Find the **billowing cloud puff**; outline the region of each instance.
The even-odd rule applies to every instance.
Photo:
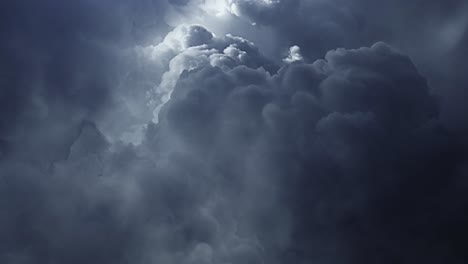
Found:
[[[270,70],[274,70],[275,68],[270,60],[263,56],[255,45],[251,42],[243,38],[230,35],[222,37],[217,37],[205,28],[199,25],[180,25],[170,32],[160,44],[143,48],[144,54],[156,62],[165,61],[168,66],[165,71],[161,76],[161,82],[154,86],[151,105],[157,108],[154,112],[156,121],[160,108],[168,101],[181,73],[209,65],[227,69],[242,65],[256,69],[261,67]]]
[[[283,60],[284,62],[289,63],[296,61],[302,61],[303,59],[303,57],[300,51],[300,47],[296,46],[298,45],[293,45],[295,46],[290,47],[288,56],[284,59]]]

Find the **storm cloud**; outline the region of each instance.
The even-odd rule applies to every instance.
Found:
[[[463,239],[468,235],[467,222],[468,155],[463,97],[467,83],[463,74],[467,6],[461,1],[426,1],[422,10],[419,1],[282,1],[250,0],[209,1],[79,1],[71,3],[49,0],[41,2],[21,1],[0,3],[0,50],[0,263],[77,263],[258,264],[267,263],[465,263],[468,259]]]

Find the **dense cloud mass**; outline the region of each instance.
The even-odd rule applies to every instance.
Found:
[[[464,240],[468,233],[468,180],[467,122],[463,98],[468,82],[465,75],[467,5],[461,1],[426,1],[422,10],[420,1],[364,1],[198,0],[76,1],[72,3],[50,0],[38,2],[21,0],[0,3],[0,75],[0,263],[15,264],[83,263],[170,264],[355,263],[467,263],[468,256]]]
[[[450,0],[446,1],[434,0],[425,1],[413,0],[382,1],[360,0],[347,1],[343,0],[298,0],[284,1],[230,0],[230,11],[240,19],[250,21],[262,28],[270,29],[274,33],[252,36],[253,41],[260,42],[263,37],[273,35],[268,48],[279,51],[293,45],[300,45],[305,58],[312,61],[323,56],[326,51],[338,47],[355,48],[371,45],[378,41],[385,41],[409,54],[421,71],[425,73],[435,93],[442,96],[441,109],[444,123],[449,127],[466,132],[467,110],[463,102],[467,100],[466,85],[467,79],[458,61],[466,61],[466,46],[468,26],[468,3],[462,0]]]

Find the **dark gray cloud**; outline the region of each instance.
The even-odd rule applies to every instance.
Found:
[[[330,51],[324,58],[311,64],[294,63],[281,69],[277,75],[270,76],[261,71],[238,67],[226,72],[211,67],[183,74],[171,100],[166,106],[160,126],[169,128],[170,134],[185,142],[191,151],[217,157],[208,164],[222,163],[218,168],[230,176],[229,189],[248,197],[254,196],[254,210],[244,224],[246,230],[253,227],[266,251],[265,262],[293,262],[306,263],[312,261],[331,263],[417,262],[436,263],[445,262],[462,263],[467,256],[458,246],[463,237],[465,216],[456,212],[467,204],[461,193],[454,191],[463,181],[466,152],[456,139],[439,124],[436,105],[425,80],[416,70],[410,59],[382,43],[378,43],[369,48]],[[446,208],[448,202],[460,201],[451,209]],[[262,195],[269,197],[266,212]],[[267,182],[273,186],[257,186],[258,182]],[[244,193],[245,189],[252,190],[254,194]],[[253,80],[244,85],[243,80]],[[240,208],[240,215],[246,208]],[[288,237],[281,236],[284,231]]]
[[[244,37],[216,35],[201,25],[180,25],[169,32],[165,16],[180,9],[187,17],[198,1],[81,1],[66,4],[52,0],[39,3],[20,1],[0,3],[2,44],[0,68],[2,72],[0,103],[0,263],[180,263],[185,264],[250,263],[465,263],[468,258],[463,241],[467,234],[466,223],[468,159],[462,119],[452,114],[465,108],[459,103],[446,110],[457,93],[450,90],[441,100],[432,94],[432,86],[462,87],[466,84],[462,70],[464,62],[452,59],[462,53],[465,36],[457,37],[459,27],[449,32],[452,46],[426,60],[421,59],[441,43],[417,50],[416,40],[428,38],[424,30],[433,25],[438,35],[453,13],[463,23],[463,3],[430,1],[418,20],[416,1],[381,1],[380,6],[370,1],[239,1],[225,21],[234,21],[233,31],[243,31],[245,18],[273,31],[274,42],[262,41],[259,47]],[[135,128],[142,138],[131,145],[118,140]],[[294,44],[283,59],[266,57],[261,49],[285,51]],[[433,65],[439,55],[449,65],[446,73]],[[406,17],[415,23],[403,33]],[[266,37],[245,29],[254,39]],[[380,39],[393,44],[398,50],[384,43]],[[397,50],[409,51],[409,57]]]
[[[461,120],[466,119],[466,109],[463,102],[467,99],[465,89],[467,81],[460,73],[461,66],[454,62],[466,60],[466,53],[463,47],[467,46],[466,38],[468,21],[468,6],[465,1],[460,0],[442,1],[438,0],[428,1],[372,1],[362,0],[346,1],[338,0],[324,1],[320,0],[306,1],[299,0],[283,1],[230,0],[234,7],[230,9],[238,16],[258,24],[258,27],[273,30],[274,41],[263,44],[260,37],[252,36],[252,40],[260,43],[277,52],[283,51],[293,45],[299,45],[304,57],[312,61],[320,57],[328,50],[341,47],[352,48],[371,45],[378,41],[385,41],[410,56],[429,81],[432,91],[445,99],[441,104],[443,120],[451,129],[466,132],[466,123]]]

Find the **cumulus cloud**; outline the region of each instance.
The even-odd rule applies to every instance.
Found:
[[[144,47],[146,54],[150,55],[151,60],[160,61],[166,61],[168,66],[161,76],[161,81],[153,89],[150,104],[156,108],[154,112],[155,118],[153,119],[157,122],[160,109],[170,98],[172,92],[182,72],[191,70],[209,65],[226,69],[241,65],[256,69],[261,67],[272,71],[276,68],[271,61],[263,55],[253,43],[241,37],[236,37],[229,34],[223,37],[217,37],[205,28],[199,25],[180,25],[168,34],[161,43],[155,46]]]
[[[427,77],[434,92],[446,99],[441,104],[443,122],[453,130],[465,132],[465,122],[461,121],[467,112],[462,101],[466,100],[464,89],[466,79],[459,74],[459,65],[454,65],[454,62],[464,58],[466,53],[462,47],[466,46],[466,20],[468,16],[468,6],[465,1],[458,0],[442,1],[438,0],[426,1],[422,9],[419,1],[379,1],[357,0],[350,1],[334,0],[323,1],[319,0],[309,1],[305,0],[279,1],[230,0],[232,13],[241,19],[254,23],[257,28],[268,29],[258,34],[250,36],[251,40],[262,44],[262,48],[273,49],[277,55],[283,52],[293,45],[300,45],[303,57],[312,61],[320,57],[328,50],[341,47],[354,48],[371,45],[376,42],[384,40],[410,56],[421,71]],[[266,43],[258,42],[263,38],[275,39]]]
[[[447,237],[441,238],[431,230],[457,225],[458,210],[465,202],[461,192],[447,192],[440,188],[454,189],[462,180],[463,150],[438,123],[436,107],[425,80],[417,71],[410,59],[382,42],[369,48],[331,50],[323,59],[310,63],[298,62],[283,65],[277,72],[271,73],[262,68],[243,65],[212,65],[207,54],[199,49],[189,53],[196,61],[205,61],[184,70],[176,82],[172,95],[159,114],[159,122],[150,124],[140,146],[109,144],[97,127],[89,122],[82,123],[65,159],[57,162],[47,171],[38,171],[23,161],[14,159],[2,165],[3,179],[10,187],[3,200],[16,198],[15,207],[8,207],[3,233],[19,237],[3,254],[5,261],[24,260],[75,262],[133,263],[152,262],[179,263],[275,263],[316,261],[354,263],[358,261],[368,263],[384,261],[389,258],[404,262],[413,259],[429,262],[433,260],[454,261],[464,258],[464,253],[455,247],[447,249],[441,245],[456,245],[463,236],[447,228]],[[460,201],[449,209],[438,204],[452,199]],[[28,185],[35,202],[20,195]],[[426,214],[446,215],[448,219],[426,218]],[[26,236],[18,236],[20,230],[29,230]],[[55,223],[54,231],[47,228],[49,222]],[[200,28],[196,32],[207,32]]]
[[[222,170],[252,193],[243,193],[247,197],[254,197],[259,193],[270,197],[266,205],[263,200],[253,212],[254,220],[246,225],[258,232],[263,229],[254,223],[263,217],[274,227],[259,233],[260,241],[270,254],[266,254],[267,262],[279,261],[270,256],[280,257],[280,262],[339,261],[346,263],[384,261],[390,257],[404,262],[411,258],[431,263],[433,259],[450,261],[459,259],[464,254],[455,248],[445,249],[440,244],[456,244],[461,238],[455,232],[445,239],[431,233],[431,229],[443,228],[447,223],[437,218],[425,219],[426,214],[445,215],[447,210],[438,206],[439,201],[454,198],[448,193],[439,193],[441,184],[453,189],[464,176],[457,168],[463,166],[462,150],[437,121],[437,109],[426,82],[408,58],[382,42],[369,47],[352,50],[340,49],[328,52],[324,59],[310,64],[297,63],[282,67],[275,75],[242,67],[226,71],[208,66],[182,75],[170,100],[162,112],[161,129],[184,143],[187,149],[217,158],[207,164],[223,163]],[[279,219],[273,206],[282,210],[284,219]],[[428,248],[438,248],[428,255]],[[248,75],[253,81],[245,84]],[[271,229],[278,230],[278,234],[272,234]],[[413,232],[423,234],[411,236]]]
[[[300,51],[300,47],[296,45],[290,47],[288,56],[284,59],[282,60],[287,63],[291,63],[295,61],[302,61],[303,59],[303,57]]]
[[[370,3],[364,0],[345,5],[340,1],[225,1],[226,18],[229,22],[247,19],[259,28],[271,27],[278,40],[269,44],[278,50],[276,59],[266,56],[261,47],[247,38],[230,34],[215,34],[203,25],[186,23],[169,30],[168,19],[177,11],[182,17],[208,15],[206,4],[218,5],[221,1],[121,1],[98,4],[83,0],[67,8],[54,1],[29,6],[23,1],[3,5],[16,16],[2,16],[5,41],[0,55],[6,58],[11,70],[2,81],[0,133],[0,263],[143,263],[222,264],[253,263],[465,263],[468,256],[464,249],[467,198],[464,193],[468,169],[467,150],[461,136],[445,128],[438,101],[431,91],[430,84],[407,55],[383,42],[373,42],[368,29],[362,34],[363,20],[355,11]],[[149,37],[153,32],[167,32],[157,37]],[[381,21],[370,14],[364,20]]]

